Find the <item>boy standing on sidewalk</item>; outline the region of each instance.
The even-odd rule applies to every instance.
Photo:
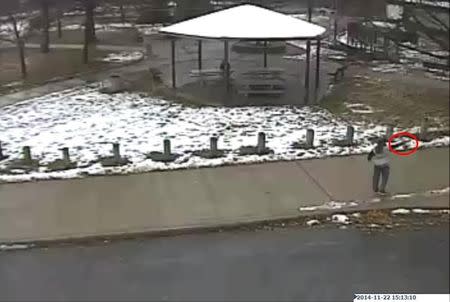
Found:
[[[378,193],[384,194],[386,193],[385,189],[387,184],[390,172],[389,157],[389,151],[386,145],[386,139],[379,139],[376,146],[368,155],[368,160],[374,162],[373,186],[373,192]],[[380,175],[382,179],[380,188],[379,185]]]

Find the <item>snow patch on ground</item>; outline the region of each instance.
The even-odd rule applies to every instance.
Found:
[[[22,85],[23,85],[23,81],[16,81],[14,82],[10,82],[3,85],[2,86],[2,87],[9,88],[13,88],[18,87]]]
[[[139,24],[135,25],[135,27],[141,34],[145,35],[149,35],[154,34],[159,32],[159,28],[160,29],[165,25],[161,24]]]
[[[408,214],[412,211],[408,209],[399,208],[399,209],[392,210],[391,213],[395,215],[400,214]]]
[[[442,73],[436,72],[437,73],[430,72],[426,72],[425,75],[427,77],[443,81],[450,81],[450,74],[448,73],[442,75]]]
[[[412,197],[415,194],[410,193],[412,194],[398,194],[391,196],[390,200],[391,199],[393,200],[398,199],[404,199]]]
[[[305,223],[307,224],[305,225],[312,226],[320,224],[320,221],[315,219],[311,220],[309,220]]]
[[[72,17],[73,16],[81,16],[85,14],[85,11],[83,10],[72,10],[68,12],[64,12],[63,15],[64,16]]]
[[[34,246],[33,244],[0,244],[0,251],[4,251],[21,250],[28,249]]]
[[[66,25],[61,26],[61,29],[67,31],[76,30],[80,30],[84,28],[85,27],[79,24],[68,24]],[[57,31],[57,27],[53,26],[52,25],[49,29],[50,33],[51,32]]]
[[[321,43],[320,57],[329,58],[327,59],[337,60],[341,61],[346,59],[347,55],[345,52],[328,48],[325,43]],[[307,46],[306,41],[287,41],[286,43],[299,49],[306,52]],[[299,60],[303,61],[306,60],[306,53],[298,55],[287,55],[283,56],[284,59],[293,60]],[[311,43],[311,60],[316,57],[316,43]]]
[[[446,188],[434,190],[431,190],[425,193],[428,195],[437,195],[446,194],[450,192],[450,187],[446,187]]]
[[[331,218],[332,222],[342,224],[349,224],[350,222],[350,220],[348,216],[343,214],[333,214]]]
[[[440,137],[435,139],[431,142],[420,142],[419,146],[422,148],[424,148],[429,147],[433,145],[438,146],[446,146],[450,145],[450,137],[448,136],[444,136],[446,137]]]
[[[373,224],[369,224],[368,227],[371,228],[380,228],[380,225],[372,223]]]
[[[163,24],[137,24],[125,22],[126,23],[97,23],[95,27],[96,27],[96,31],[103,32],[115,32],[126,29],[136,29],[140,33],[144,35],[148,35],[152,34],[157,33],[159,29],[163,27]],[[77,30],[83,30],[85,25],[79,24],[67,24],[62,26],[62,30],[68,31]],[[57,31],[57,27],[53,26],[48,30],[53,31]]]
[[[61,157],[61,148],[70,147],[71,159],[78,163],[78,168],[60,172],[49,172],[46,167],[40,167],[38,171],[28,173],[24,171],[0,172],[0,182],[14,182],[51,179],[79,178],[89,175],[122,174],[201,167],[283,160],[305,159],[368,153],[373,146],[370,139],[384,135],[386,131],[385,127],[360,123],[354,123],[356,147],[338,147],[333,141],[345,138],[347,124],[327,111],[318,108],[285,106],[275,107],[190,107],[164,100],[135,93],[121,93],[110,95],[100,93],[97,85],[71,89],[0,108],[0,137],[4,153],[10,157],[0,163],[0,170],[5,169],[8,161],[20,158],[22,146],[30,146],[33,157],[39,159],[41,164],[45,165]],[[262,156],[242,156],[237,153],[241,146],[256,145],[257,135],[260,131],[266,132],[267,144],[275,153]],[[122,155],[128,158],[132,163],[121,167],[106,168],[95,162],[99,157],[110,156],[113,142],[119,142]],[[171,139],[173,152],[181,155],[175,162],[167,164],[153,161],[145,157],[149,151],[162,151],[162,141],[166,138]],[[219,136],[219,148],[227,150],[225,157],[216,159],[204,159],[193,155],[193,151],[208,148],[209,138],[214,135]],[[315,130],[315,148],[308,150],[292,148],[292,143],[304,140],[308,127]],[[331,202],[308,210],[334,209],[358,205],[353,202]],[[437,144],[448,144],[448,139]]]
[[[396,24],[392,22],[378,21],[368,21],[372,24],[377,27],[385,28],[390,29],[394,29],[396,28]]]
[[[352,113],[363,114],[369,114],[379,112],[381,111],[374,110],[371,106],[364,104],[354,103],[350,103],[344,102],[344,104],[348,110],[349,109]]]
[[[381,201],[381,199],[379,198],[372,198],[372,199],[368,201],[371,203],[377,203]]]
[[[112,63],[120,63],[133,62],[138,61],[144,58],[144,54],[142,52],[136,51],[132,52],[126,51],[118,53],[113,53],[109,54],[103,58],[99,59],[99,61],[107,62]]]
[[[418,214],[426,214],[431,213],[431,210],[426,209],[422,209],[418,208],[416,209],[412,209],[412,212]]]
[[[335,201],[331,201],[318,206],[301,207],[300,206],[299,211],[309,211],[328,210],[333,210],[340,209],[344,207],[353,207],[358,205],[358,203],[354,202]]]
[[[400,64],[381,64],[374,67],[372,67],[371,70],[375,72],[388,73],[402,73],[406,72],[406,68],[404,65]]]

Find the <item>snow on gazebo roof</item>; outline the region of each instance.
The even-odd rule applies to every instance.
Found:
[[[321,35],[325,32],[325,28],[287,15],[254,5],[244,4],[184,21],[163,28],[158,32],[172,35],[193,37],[197,38],[222,39],[261,40],[289,40],[315,38]]]

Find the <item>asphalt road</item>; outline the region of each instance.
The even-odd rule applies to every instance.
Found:
[[[369,234],[353,229],[344,230],[329,228],[307,230],[303,229],[289,229],[277,231],[269,231],[188,235],[179,237],[126,241],[79,247],[59,247],[0,253],[0,300],[122,300],[178,300],[203,301],[224,300],[281,301],[285,300],[318,301],[352,301],[352,293],[449,293],[449,231],[448,226],[426,228],[418,231],[401,231]]]

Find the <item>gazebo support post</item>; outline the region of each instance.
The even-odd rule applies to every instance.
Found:
[[[267,68],[267,41],[264,41],[264,68]]]
[[[175,39],[172,39],[171,42],[171,58],[172,76],[172,87],[175,88],[176,88],[176,76],[175,53]]]
[[[320,54],[321,42],[321,38],[317,39],[316,59],[316,65],[315,82],[315,86],[316,96],[319,89],[320,83]]]
[[[198,69],[201,70],[202,70],[202,40],[198,40]]]
[[[308,104],[309,100],[309,89],[310,65],[310,61],[311,43],[309,39],[307,40],[306,51],[306,60],[305,65],[306,63],[305,70],[305,98],[304,103],[307,104]]]
[[[225,72],[226,88],[228,92],[230,88],[230,77],[229,52],[229,45],[228,40],[225,40],[224,43],[224,62],[225,60],[224,69]]]

